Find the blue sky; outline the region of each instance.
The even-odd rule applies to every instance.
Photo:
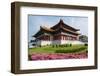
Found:
[[[29,42],[32,38],[32,34],[33,36],[40,28],[40,26],[45,26],[49,27],[53,26],[58,23],[61,18],[64,22],[65,23],[75,28],[80,29],[80,31],[79,32],[84,35],[87,35],[88,37],[88,17],[83,17],[79,16],[81,17],[77,16],[52,16],[48,15],[50,16],[40,15],[28,15],[28,40]]]

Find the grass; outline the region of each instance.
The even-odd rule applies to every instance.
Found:
[[[66,46],[61,46],[55,45],[57,46],[46,46],[33,48],[29,48],[29,54],[36,53],[72,53],[84,51],[87,51],[87,47],[89,46],[80,45]]]

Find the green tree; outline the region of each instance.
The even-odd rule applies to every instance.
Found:
[[[88,37],[85,35],[81,35],[80,37],[79,35],[79,40],[83,42],[88,42]]]

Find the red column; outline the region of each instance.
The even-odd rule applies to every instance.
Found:
[[[61,34],[61,38],[63,41],[63,36]]]
[[[66,35],[66,39],[67,41],[67,37]]]
[[[50,40],[50,35],[49,37],[49,42]]]
[[[60,39],[61,41],[62,37],[60,34]]]
[[[63,40],[65,40],[65,37],[63,35]]]
[[[65,40],[65,36],[63,34],[63,40]]]

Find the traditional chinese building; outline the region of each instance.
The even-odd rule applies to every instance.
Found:
[[[79,29],[74,28],[70,26],[69,25],[64,23],[63,20],[60,20],[57,24],[50,28],[48,28],[44,26],[40,26],[40,29],[33,37],[37,38],[36,39],[36,45],[43,45],[58,44],[65,44],[69,43],[74,44],[78,44],[79,42],[79,36],[80,34],[76,31],[79,31]]]

